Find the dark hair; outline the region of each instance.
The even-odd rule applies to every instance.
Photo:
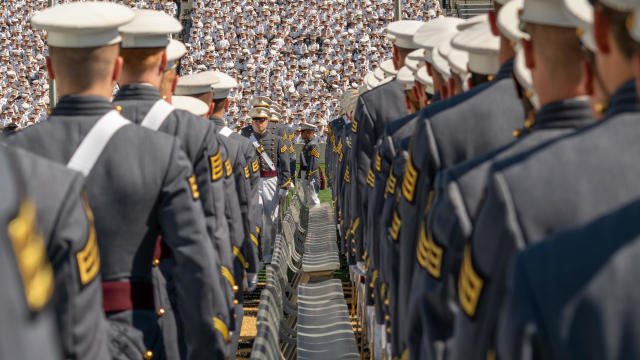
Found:
[[[212,101],[214,105],[213,112],[214,114],[224,110],[225,103],[227,98],[222,98],[224,99],[215,99]]]
[[[631,59],[634,53],[640,51],[640,43],[636,42],[630,35],[627,26],[627,22],[632,13],[629,12],[619,11],[605,5],[598,1],[597,4],[602,10],[608,21],[614,38],[623,55],[627,59]]]

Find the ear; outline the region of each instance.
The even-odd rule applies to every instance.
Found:
[[[535,67],[535,59],[534,55],[533,50],[534,45],[532,40],[528,40],[523,38],[521,41],[522,47],[524,52],[525,60],[525,64],[528,69],[534,69]]]
[[[48,55],[46,58],[46,69],[50,80],[54,80],[55,78],[55,76],[52,64],[51,59]]]
[[[175,93],[175,92],[179,78],[178,74],[177,76],[176,74],[172,82],[171,88],[171,92],[172,94]]]
[[[160,75],[162,75],[164,72],[166,68],[167,64],[167,53],[166,51],[167,50],[163,51],[161,59],[160,66],[158,70]]]
[[[442,99],[446,99],[449,98],[449,90],[445,82],[443,82],[443,84],[441,86],[441,97]]]
[[[228,97],[226,100],[225,98],[225,103],[224,110],[227,111],[230,104],[230,101]]]
[[[213,112],[214,108],[214,104],[212,103],[210,103],[208,113],[207,111],[206,117],[209,118]]]
[[[500,32],[498,27],[497,24],[497,16],[496,12],[493,10],[488,12],[489,23],[491,31],[494,36],[500,36]]]
[[[608,37],[609,33],[609,25],[608,20],[602,10],[596,6],[594,9],[594,21],[593,25],[594,39],[599,52],[603,54],[608,54],[610,51],[610,46]]]
[[[124,62],[122,57],[118,56],[115,61],[111,80],[112,82],[116,82],[118,81],[121,74]]]
[[[399,52],[395,46],[393,48],[393,55],[392,59],[394,67],[397,71],[399,69],[400,57],[400,56]]]
[[[428,62],[425,61],[426,69],[428,74],[432,77],[433,77],[433,70],[432,65]]]

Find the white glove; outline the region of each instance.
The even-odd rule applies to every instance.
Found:
[[[250,292],[255,290],[257,286],[258,282],[258,273],[247,273],[248,286],[247,289]]]
[[[292,182],[290,182],[287,187],[289,191],[290,190],[293,190],[294,188],[294,186]]]
[[[280,198],[285,199],[286,199],[287,194],[288,190],[284,189],[280,189],[279,192],[279,194]]]

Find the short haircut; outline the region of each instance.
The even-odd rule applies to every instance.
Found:
[[[109,81],[113,71],[115,62],[118,56],[119,48],[118,44],[108,46],[87,48],[75,48],[49,47],[49,53],[55,77],[61,79],[70,84],[77,91],[88,89],[101,82]]]
[[[120,54],[124,59],[123,69],[126,73],[135,74],[140,74],[148,71],[158,63],[159,58],[161,58],[163,51],[167,48],[121,48]]]
[[[399,47],[394,45],[394,47],[400,56],[400,57],[405,58],[409,55],[408,54],[415,50],[416,49],[410,49]]]
[[[226,98],[222,98],[224,99],[214,99],[213,101],[214,107],[213,112],[214,114],[220,112],[224,110],[226,100],[228,99]]]
[[[628,19],[631,14],[630,12],[623,12],[615,10],[599,2],[598,4],[607,18],[613,36],[624,57],[630,60],[635,52],[640,52],[640,43],[637,42],[631,37],[627,28],[627,23]]]
[[[526,28],[534,41],[534,47],[544,63],[545,72],[547,72],[549,77],[574,84],[580,82],[582,75],[581,67],[578,65],[583,61],[584,57],[579,39],[576,35],[575,29],[554,26],[534,24],[529,23]]]

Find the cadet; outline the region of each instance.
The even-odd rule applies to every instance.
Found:
[[[567,3],[569,10],[582,12],[583,16],[564,17],[565,26],[576,18],[587,19],[593,14],[593,33],[597,50],[596,54],[597,73],[607,94],[611,94],[603,119],[591,126],[549,144],[538,151],[497,162],[492,166],[485,199],[478,213],[474,232],[470,243],[466,244],[458,279],[458,294],[461,312],[455,323],[454,356],[459,359],[486,358],[487,353],[495,351],[497,317],[503,307],[508,265],[514,252],[527,246],[541,241],[550,234],[586,224],[622,207],[640,197],[640,188],[636,180],[640,174],[640,168],[636,160],[640,150],[634,135],[638,130],[638,110],[631,61],[637,43],[629,36],[626,26],[632,7],[629,2],[620,0],[598,0],[593,10]],[[562,7],[561,0],[547,0],[542,7],[539,2],[526,0],[520,19],[536,33],[539,29],[528,25],[537,22],[549,22],[551,18],[557,19]],[[518,330],[516,334],[528,333],[536,337],[535,330],[527,326]],[[583,21],[575,23],[587,33],[592,26]],[[576,261],[589,254],[575,253]],[[598,358],[607,358],[602,354],[598,354]],[[617,174],[613,180],[609,174]],[[543,94],[539,93],[542,102]]]
[[[314,133],[318,128],[312,124],[302,123],[301,126],[302,132],[302,136],[305,142],[300,155],[300,171],[298,176],[301,180],[301,185],[304,191],[304,203],[309,205],[309,207],[320,204],[318,193],[320,186],[320,156],[318,148],[318,141],[314,137]]]
[[[109,358],[107,339],[107,324],[101,308],[102,294],[99,280],[91,281],[85,284],[83,280],[87,275],[96,274],[92,279],[98,278],[100,258],[91,213],[86,200],[81,198],[84,180],[81,174],[17,148],[10,148],[0,145],[0,151],[3,157],[10,158],[14,166],[13,173],[20,174],[22,191],[28,192],[33,210],[37,215],[33,220],[45,248],[47,256],[52,267],[55,284],[55,295],[52,299],[58,323],[59,332],[65,358],[86,357],[101,359]],[[78,309],[87,312],[76,316]],[[17,241],[19,237],[12,234],[12,240]],[[32,285],[37,287],[39,282],[34,280]],[[27,213],[18,213],[24,218]],[[37,290],[32,288],[32,292],[37,295]],[[41,294],[46,294],[43,288]]]
[[[250,141],[239,134],[235,133],[228,127],[223,119],[229,104],[229,96],[231,89],[237,88],[237,82],[226,73],[215,72],[220,81],[212,85],[213,91],[213,109],[209,118],[219,127],[219,134],[229,139],[228,144],[229,154],[237,153],[235,161],[231,161],[244,228],[244,240],[240,248],[234,246],[233,250],[236,257],[235,269],[236,281],[241,283],[248,282],[246,290],[253,291],[257,287],[258,274],[260,270],[259,257],[259,247],[257,229],[258,208],[257,203],[257,185],[259,174],[250,170],[253,162],[257,167],[257,159]],[[235,306],[236,322],[236,329],[241,329],[243,314],[243,303],[242,290],[235,295],[239,303]],[[230,358],[234,360],[239,341],[240,331],[236,331],[232,339],[230,350]]]
[[[264,263],[270,263],[276,234],[276,225],[278,214],[279,200],[286,197],[288,187],[291,182],[288,163],[289,156],[287,144],[283,138],[268,130],[269,125],[268,120],[270,113],[260,97],[255,97],[254,106],[261,105],[252,109],[249,114],[252,119],[252,125],[242,129],[242,135],[248,138],[252,143],[259,159],[261,183],[259,193],[259,206],[262,217],[262,224],[261,231],[263,259]]]
[[[519,15],[522,8],[522,0],[511,0],[499,9],[497,15],[498,25],[502,32],[510,41],[523,42],[524,51],[519,47],[515,58],[514,73],[522,81],[532,82],[532,73],[536,84],[522,84],[526,88],[534,87],[540,97],[542,107],[534,118],[526,119],[524,130],[517,130],[515,141],[497,150],[462,163],[440,173],[436,182],[434,202],[429,215],[429,223],[423,221],[417,248],[418,263],[415,267],[410,304],[410,311],[417,316],[411,318],[408,333],[412,357],[428,356],[434,352],[436,338],[429,338],[440,329],[448,329],[448,334],[452,331],[454,314],[446,304],[456,300],[456,282],[465,244],[472,233],[480,199],[485,189],[487,174],[492,163],[537,148],[543,144],[572,132],[593,122],[586,96],[588,90],[583,86],[589,82],[586,74],[581,73],[582,51],[575,30],[562,15],[562,6],[550,7],[555,13],[555,19],[535,18],[528,22],[531,34],[521,33]],[[484,33],[490,33],[487,23],[474,26],[465,32],[472,36],[460,36],[455,42],[479,41]],[[442,250],[441,260],[437,259],[436,247]],[[538,60],[525,62],[525,58]]]
[[[404,92],[402,86],[396,81],[391,81],[359,96],[353,123],[352,130],[355,135],[355,139],[350,157],[351,169],[351,178],[355,181],[351,182],[350,205],[354,224],[352,230],[353,236],[352,243],[355,249],[355,260],[362,263],[362,256],[364,251],[362,241],[362,229],[366,222],[367,196],[367,177],[373,151],[378,138],[383,135],[385,125],[389,122],[407,115],[404,103]],[[416,31],[424,23],[417,21],[406,20],[390,23],[386,30],[390,35],[394,36],[393,65],[396,71],[404,66],[405,58],[410,51],[417,48],[412,38]]]
[[[53,307],[51,303],[54,290],[54,270],[47,257],[45,240],[39,231],[37,221],[41,215],[36,206],[33,195],[29,193],[24,185],[29,182],[29,178],[22,173],[20,168],[52,169],[49,163],[41,167],[43,160],[35,160],[35,156],[24,154],[15,159],[16,152],[0,146],[0,181],[4,187],[0,194],[0,223],[3,229],[0,233],[0,271],[2,290],[0,300],[2,307],[2,325],[0,341],[0,357],[8,359],[62,359],[59,342],[63,337],[56,327]],[[91,330],[98,330],[89,336],[105,336],[103,325],[93,322]],[[88,230],[88,224],[86,219],[79,225],[76,230]],[[66,212],[61,220],[65,222],[74,219]],[[80,287],[79,279],[68,280],[74,283],[69,287]],[[96,339],[96,344],[102,343],[104,348],[106,338]],[[93,355],[104,358],[104,354],[94,352]],[[53,175],[46,179],[62,180]],[[65,224],[64,230],[75,231]],[[69,193],[78,201],[78,194]],[[73,210],[73,206],[66,206],[67,210]],[[98,309],[98,316],[103,316]],[[64,355],[74,356],[70,353]]]
[[[497,148],[513,140],[513,130],[522,126],[524,115],[520,101],[516,94],[514,82],[511,76],[515,53],[509,41],[499,33],[495,25],[495,16],[491,16],[494,22],[490,24],[494,36],[485,37],[486,41],[469,43],[457,46],[458,49],[468,51],[473,55],[480,54],[491,55],[483,66],[498,71],[493,81],[473,88],[469,91],[450,98],[422,112],[412,139],[402,184],[402,196],[394,216],[396,220],[391,232],[393,238],[397,239],[400,247],[398,289],[396,296],[400,303],[394,307],[398,310],[407,308],[408,292],[411,286],[414,266],[417,261],[415,250],[417,243],[421,216],[428,211],[434,195],[432,190],[437,172]],[[402,331],[398,336],[401,341],[399,353],[405,350],[407,335]],[[395,324],[406,324],[403,312]],[[439,41],[451,41],[455,33]],[[439,55],[435,49],[432,53],[434,58]]]
[[[222,295],[217,256],[207,234],[204,216],[198,200],[200,196],[193,170],[177,139],[136,126],[121,117],[108,100],[122,67],[122,59],[118,55],[121,38],[117,27],[133,20],[135,14],[124,6],[100,2],[62,4],[39,12],[31,19],[33,27],[47,30],[50,56],[46,64],[51,77],[55,79],[61,99],[47,121],[16,134],[7,142],[23,147],[80,171],[86,176],[87,195],[93,211],[102,269],[103,309],[111,323],[112,357],[133,358],[163,356],[164,348],[157,321],[164,313],[163,309],[155,309],[150,269],[159,263],[153,257],[156,240],[160,234],[177,262],[173,273],[178,295],[178,307],[182,321],[190,326],[184,328],[188,353],[195,358],[216,356],[222,358],[229,319]],[[98,275],[88,269],[80,283],[87,284]]]

